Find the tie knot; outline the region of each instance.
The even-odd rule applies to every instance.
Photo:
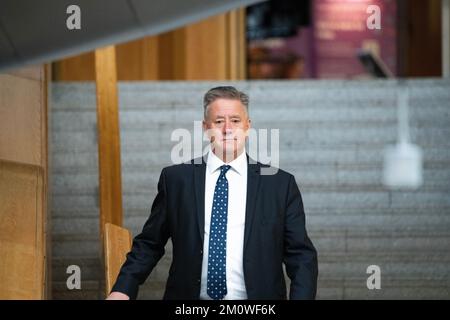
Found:
[[[221,171],[221,175],[225,175],[227,172],[231,167],[230,165],[222,165],[220,168]]]

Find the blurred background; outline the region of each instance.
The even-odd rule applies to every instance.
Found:
[[[250,116],[256,129],[279,129],[280,167],[294,174],[303,196],[308,232],[319,253],[318,299],[449,299],[450,291],[450,6],[448,0],[275,0],[263,1],[215,1],[167,1],[147,9],[141,1],[118,1],[102,11],[91,1],[77,1],[81,11],[81,30],[66,29],[68,1],[43,1],[26,27],[18,18],[29,10],[25,1],[6,1],[0,5],[0,259],[0,299],[100,299],[104,297],[105,273],[102,233],[104,222],[112,222],[138,234],[149,215],[161,169],[171,163],[172,131],[182,127],[194,134],[194,121],[202,121],[202,96],[211,87],[231,84],[250,95]],[[140,291],[139,299],[162,299],[171,259],[171,245],[169,240],[166,253]],[[368,289],[368,266],[380,266],[381,289]],[[81,288],[68,289],[69,265],[81,267]],[[127,22],[128,8],[143,30],[136,32]]]

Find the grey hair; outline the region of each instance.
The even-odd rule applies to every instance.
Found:
[[[238,90],[232,86],[220,86],[210,89],[204,96],[203,102],[204,112],[204,118],[207,119],[207,114],[208,106],[217,99],[223,98],[224,99],[239,100],[244,106],[246,112],[248,116],[249,96],[246,94]]]

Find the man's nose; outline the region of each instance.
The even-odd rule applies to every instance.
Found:
[[[223,133],[231,133],[232,131],[232,126],[231,121],[227,120],[226,120],[223,127]]]

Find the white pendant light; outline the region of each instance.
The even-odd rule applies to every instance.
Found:
[[[407,85],[401,85],[398,94],[398,141],[396,145],[388,146],[385,150],[384,154],[383,175],[383,183],[386,187],[394,189],[400,188],[415,189],[419,188],[423,182],[422,171],[423,153],[419,146],[410,143],[410,137],[408,119],[408,109],[409,91]]]

